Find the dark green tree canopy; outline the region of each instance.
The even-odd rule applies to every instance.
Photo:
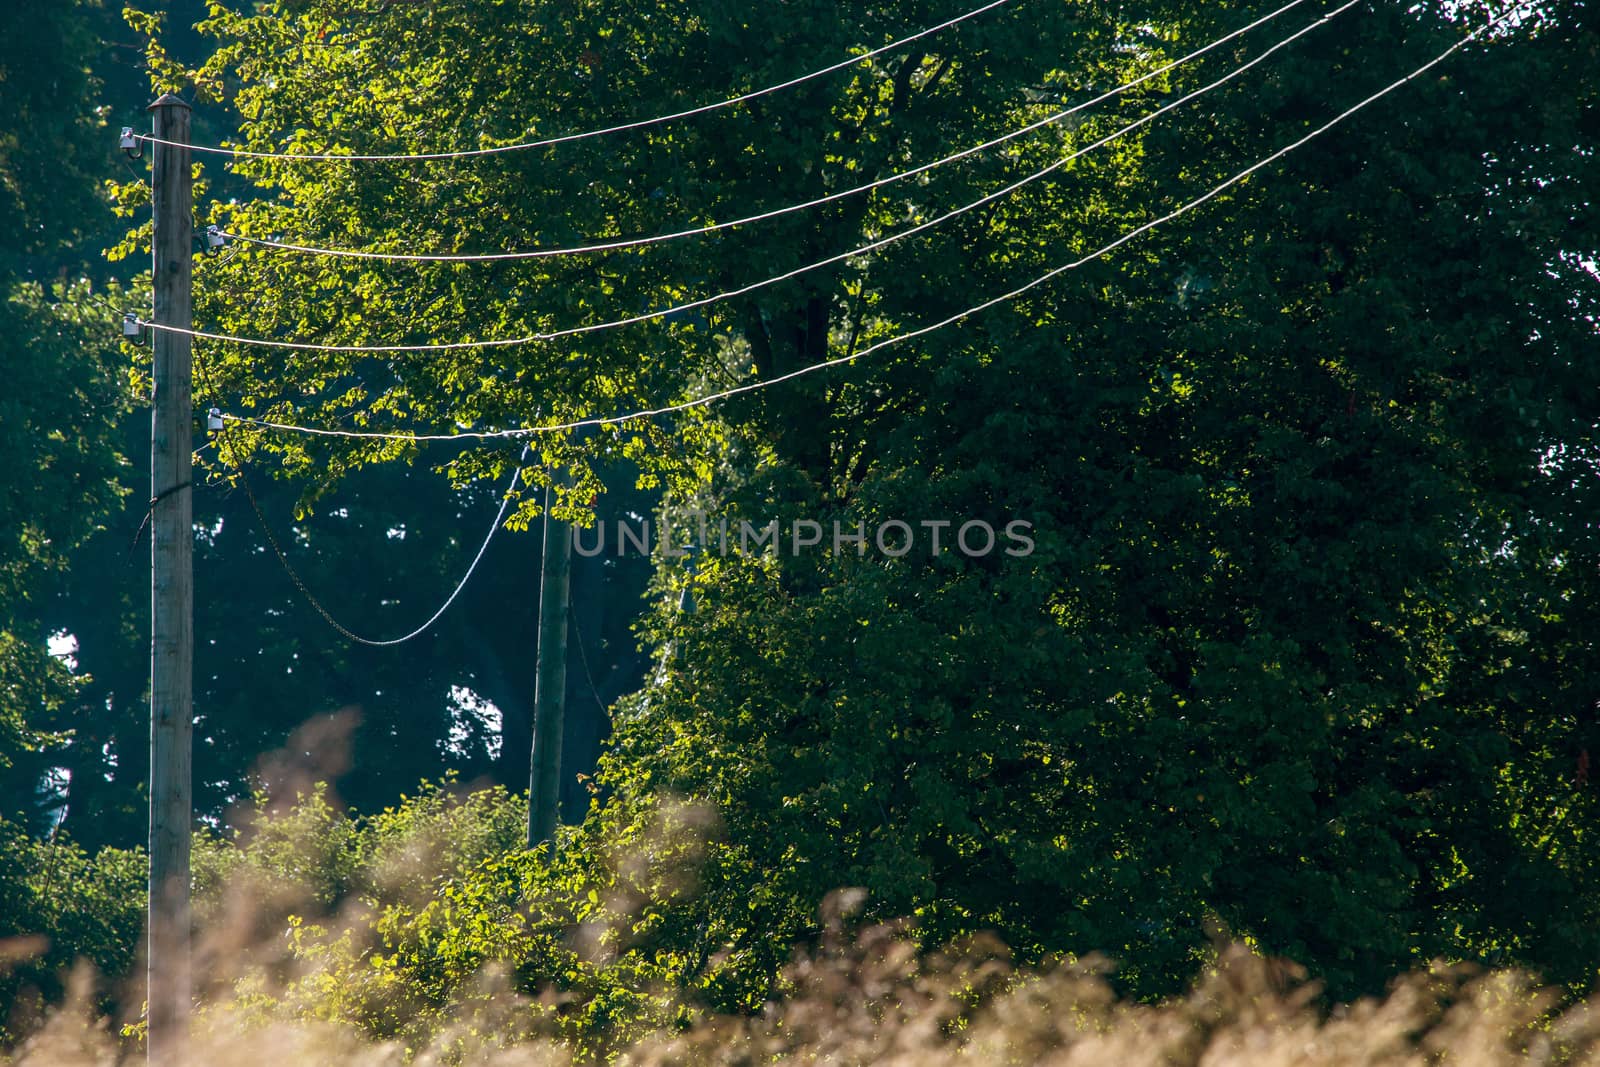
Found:
[[[1524,961],[1575,985],[1592,980],[1597,911],[1586,764],[1596,729],[1593,494],[1596,425],[1593,11],[1575,0],[1540,5],[1200,209],[1011,302],[836,368],[671,416],[632,420],[586,442],[539,437],[540,470],[626,454],[680,506],[754,521],[1029,520],[1037,546],[1029,556],[814,554],[663,560],[647,635],[660,668],[624,709],[597,826],[628,827],[669,792],[712,802],[725,820],[698,899],[661,936],[730,1001],[754,1006],[768,994],[775,947],[809,932],[823,892],[867,884],[880,915],[914,914],[934,938],[994,927],[1026,952],[1108,950],[1139,990],[1165,990],[1194,970],[1216,925],[1313,964],[1338,992],[1377,987],[1398,967],[1433,956]],[[1220,89],[957,220],[689,313],[518,346],[375,354],[204,343],[209,389],[233,413],[326,428],[435,433],[509,428],[655,408],[836,360],[1015,288],[1186,203],[1437,55],[1501,8],[1354,5]],[[1268,13],[1266,4],[1012,4],[827,78],[679,122],[522,151],[429,161],[212,160],[255,190],[201,215],[244,236],[371,253],[501,253],[695,229],[824,197],[959,151],[1109,89]],[[593,129],[765,87],[953,16],[943,5],[440,3],[282,3],[212,15],[217,54],[191,77],[203,106],[225,99],[241,115],[239,145],[257,152],[460,152]],[[1029,136],[873,191],[710,234],[610,252],[483,263],[394,263],[245,246],[197,275],[200,328],[268,340],[371,347],[518,337],[583,327],[750,285],[871,243],[1019,180],[1234,67],[1324,15],[1308,3],[1193,63]],[[293,435],[236,424],[213,462],[265,461],[331,482],[378,461],[425,458],[461,483],[510,473],[505,447],[432,454],[407,441]],[[603,486],[590,472],[566,501],[574,517]]]

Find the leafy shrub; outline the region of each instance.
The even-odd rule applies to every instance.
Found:
[[[953,1064],[1378,1065],[1430,1062],[1600,1065],[1600,1013],[1563,1003],[1523,973],[1437,966],[1396,978],[1387,997],[1330,1005],[1298,969],[1237,947],[1215,950],[1190,992],[1158,1005],[1122,999],[1095,958],[1018,965],[998,939],[980,937],[930,950],[911,924],[854,925],[868,894],[860,890],[832,895],[770,981],[761,978],[777,949],[758,924],[760,900],[735,901],[730,892],[748,873],[701,808],[622,798],[563,835],[557,855],[521,848],[525,803],[499,789],[460,795],[441,782],[370,818],[337,810],[319,787],[276,809],[264,802],[237,836],[200,835],[194,844],[202,1010],[196,1024],[197,1062],[255,1061],[380,1064],[738,1064],[815,1062]],[[62,940],[9,980],[39,984],[76,954],[88,957],[107,975],[124,973],[132,961],[142,902],[143,856],[107,850],[91,858],[68,843],[31,843],[13,828],[1,827],[10,868],[0,890]],[[13,1052],[17,1065],[110,1064],[131,1051],[97,1020],[116,1009],[101,983],[55,979],[47,992],[72,998]],[[41,880],[48,851],[61,892],[53,898]]]
[[[129,971],[135,960],[144,921],[146,861],[142,851],[106,847],[92,855],[63,835],[42,840],[30,837],[13,824],[0,820],[0,1002],[11,1010],[0,1018],[0,1042],[8,1043],[36,1022],[44,1004],[59,1000],[65,991],[64,973],[80,960],[102,977],[89,989],[100,1011],[116,1011],[115,980]]]

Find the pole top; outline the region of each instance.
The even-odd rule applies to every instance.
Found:
[[[180,107],[186,110],[192,110],[191,106],[174,94],[166,93],[149,105],[146,111],[154,111],[160,108],[171,107]]]

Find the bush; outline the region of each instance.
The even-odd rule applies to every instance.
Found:
[[[771,982],[752,945],[776,952],[753,919],[759,900],[734,901],[719,866],[737,862],[703,810],[653,801],[612,802],[582,827],[564,830],[558,855],[521,848],[526,805],[500,788],[459,795],[442,782],[370,818],[337,810],[319,787],[276,809],[263,801],[238,835],[196,837],[200,1010],[196,1062],[272,1061],[367,1064],[755,1063],[1082,1064],[1396,1065],[1430,1061],[1600,1065],[1600,1016],[1584,1006],[1558,1012],[1559,997],[1523,974],[1436,966],[1396,979],[1387,997],[1331,1005],[1294,965],[1268,961],[1243,948],[1216,948],[1190,992],[1156,1006],[1120,998],[1102,961],[1060,958],[1018,966],[1003,943],[985,936],[930,949],[910,922],[856,928],[868,893],[861,889],[832,895]],[[98,1020],[116,1010],[104,983],[55,978],[74,956],[86,956],[108,977],[125,973],[133,959],[142,902],[143,856],[105,850],[91,859],[67,842],[33,842],[2,826],[9,867],[0,889],[15,929],[46,929],[60,940],[8,980],[71,999],[40,1028],[38,1010],[24,1020],[34,1035],[14,1049],[17,1065],[110,1064],[128,1052]]]
[[[81,961],[102,977],[88,989],[100,1011],[117,1012],[116,981],[133,967],[144,922],[146,863],[143,851],[105,847],[92,856],[64,835],[42,840],[29,837],[13,824],[0,820],[0,971],[0,1002],[10,1006],[6,1018],[0,1020],[0,1043],[7,1044],[37,1023],[45,1004],[57,1002],[64,994],[66,969]]]

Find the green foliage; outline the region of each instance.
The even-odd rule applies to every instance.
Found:
[[[1578,154],[1544,165],[1547,145],[1593,144],[1593,125],[1573,102],[1492,123],[1515,202],[1550,201],[1498,221],[1486,190],[1480,146],[1491,115],[1593,44],[1577,15],[1555,7],[1548,34],[1498,49],[1395,107],[1436,117],[1466,101],[1473,125],[1389,118],[1337,137],[1197,222],[1147,242],[1139,255],[1028,301],[939,351],[871,372],[887,401],[862,413],[848,384],[831,393],[830,463],[808,460],[754,418],[745,438],[751,460],[711,490],[730,517],[838,519],[847,530],[893,518],[1031,519],[1039,549],[1026,559],[831,558],[695,561],[692,615],[664,606],[651,631],[668,667],[623,722],[609,781],[624,795],[669,790],[716,803],[729,828],[712,868],[730,884],[702,906],[707,925],[749,904],[749,926],[694,926],[686,945],[767,955],[814,930],[815,903],[834,885],[869,885],[876,915],[915,914],[932,940],[994,928],[1023,953],[1106,950],[1123,963],[1118,979],[1144,994],[1177,989],[1200,964],[1217,925],[1311,965],[1339,994],[1378,988],[1397,970],[1430,956],[1524,962],[1583,989],[1595,980],[1592,879],[1593,789],[1578,771],[1594,719],[1593,689],[1551,676],[1550,656],[1521,636],[1536,614],[1562,642],[1594,631],[1575,589],[1588,583],[1593,534],[1537,475],[1539,450],[1558,446],[1592,476],[1594,455],[1593,319],[1567,311],[1584,278],[1548,267],[1596,238],[1538,218],[1568,218],[1585,194]],[[1294,114],[1339,46],[1380,54],[1396,23],[1335,32],[1272,82],[1269,109]],[[1133,185],[1189,183],[1192,128],[1153,132]],[[1248,112],[1233,99],[1219,106],[1218,152],[1257,142]],[[1199,301],[1175,299],[1175,283],[1199,271],[1211,285]],[[1529,885],[1551,886],[1559,906],[1515,905]],[[1540,165],[1564,167],[1566,191],[1530,176]],[[1522,318],[1491,294],[1529,303]]]
[[[866,885],[870,917],[913,916],[930,943],[996,929],[1026,958],[1107,951],[1138,996],[1177,991],[1208,962],[1216,930],[1305,962],[1338,996],[1371,990],[1429,956],[1524,964],[1578,989],[1594,982],[1600,915],[1589,760],[1597,735],[1595,482],[1600,368],[1594,361],[1595,26],[1584,4],[1564,0],[1187,217],[1019,301],[856,363],[674,419],[641,420],[584,442],[543,439],[535,486],[569,463],[581,476],[561,506],[576,518],[616,456],[632,458],[679,510],[700,506],[736,521],[1028,520],[1032,555],[799,555],[663,560],[645,636],[660,669],[621,709],[602,802],[554,862],[507,851],[513,801],[466,809],[427,796],[363,824],[316,794],[243,840],[202,849],[208,879],[279,887],[293,907],[281,988],[263,980],[252,1003],[415,1043],[439,1034],[487,981],[574,999],[526,1016],[591,1050],[702,1007],[751,1013],[779,992],[789,946],[822,937],[817,905],[838,885]],[[497,351],[385,357],[203,345],[207,387],[231,409],[307,423],[390,429],[493,428],[656,406],[839,358],[1017,285],[1178,205],[1436,53],[1462,31],[1442,5],[1380,5],[1318,30],[1252,78],[951,226],[688,317]],[[1260,5],[1024,5],[792,93],[628,137],[467,161],[361,166],[238,160],[253,193],[200,213],[235,230],[348,248],[497,251],[675,229],[814,198],[970,145],[1243,24]],[[244,147],[314,151],[476,148],[611,123],[781,80],[814,60],[934,22],[927,4],[515,4],[286,2],[210,13],[218,51],[199,71],[159,68],[237,107]],[[250,248],[200,266],[196,309],[203,328],[285,339],[396,344],[563,329],[734,287],[846,250],[1016,179],[1251,52],[1247,45],[1147,85],[1094,116],[870,196],[718,236],[619,254],[473,266],[314,259]],[[259,435],[221,442],[216,472],[249,460],[319,484],[297,495],[308,509],[368,465],[421,456],[410,444]],[[613,850],[657,839],[678,795],[722,825],[632,867]],[[514,456],[489,449],[429,457],[458,486],[505,477]],[[233,790],[260,737],[238,704],[217,717]],[[395,727],[367,759],[429,752]],[[330,653],[312,689],[324,701],[351,661]],[[274,619],[243,631],[297,647],[304,634]],[[370,913],[355,925],[321,921],[340,907]]]
[[[30,838],[17,825],[0,820],[0,941],[8,942],[7,958],[0,970],[0,1003],[6,1006],[6,1017],[0,1020],[0,1046],[8,1045],[39,1022],[44,1005],[61,998],[66,969],[82,961],[100,976],[94,1000],[99,1011],[116,1011],[116,980],[128,973],[134,962],[144,919],[145,859],[141,851],[104,848],[92,855],[67,837],[58,835],[42,840]]]
[[[0,401],[0,446],[8,458],[0,477],[0,773],[5,773],[2,812],[37,829],[39,813],[32,808],[31,788],[50,759],[40,749],[56,749],[68,739],[72,718],[63,713],[81,681],[48,652],[49,591],[72,549],[100,529],[123,495],[117,479],[124,462],[113,446],[115,425],[124,402],[111,338],[117,335],[116,319],[89,281],[48,285],[0,271],[0,364],[8,383]],[[103,290],[114,298],[116,287]]]
[[[252,812],[234,815],[235,828],[226,835],[203,833],[196,836],[196,892],[214,907],[231,879],[291,893],[314,915],[326,912],[359,897],[377,904],[430,899],[439,881],[463,875],[488,858],[501,856],[519,846],[525,833],[526,805],[499,786],[467,793],[457,792],[452,780],[424,784],[418,794],[374,815],[364,816],[331,805],[325,783],[275,803],[258,793]]]
[[[664,559],[648,638],[662,669],[625,708],[594,833],[628,835],[675,793],[717,810],[726,831],[701,860],[702,893],[668,900],[650,928],[651,956],[725,1006],[753,1010],[774,987],[787,946],[816,933],[817,903],[837,885],[869,885],[874,916],[914,915],[933,941],[996,928],[1025,955],[1110,951],[1130,988],[1152,996],[1188,982],[1218,926],[1309,963],[1338,993],[1366,990],[1429,955],[1523,961],[1579,986],[1592,979],[1600,903],[1582,843],[1594,824],[1592,789],[1572,778],[1594,716],[1583,678],[1595,621],[1579,603],[1593,538],[1568,495],[1541,480],[1540,455],[1595,456],[1592,259],[1593,27],[1580,4],[1559,2],[1194,214],[1026,298],[857,363],[671,420],[638,421],[587,441],[540,440],[547,466],[635,456],[679,506],[761,521],[1029,520],[1038,543],[1028,554]],[[1247,79],[952,225],[688,316],[498,351],[380,356],[210,346],[214,377],[236,410],[306,423],[400,429],[491,428],[654,406],[835,359],[1023,282],[1182,203],[1459,38],[1449,11],[1388,5],[1324,26]],[[1265,8],[1162,3],[1017,7],[791,92],[632,135],[466,161],[356,166],[237,160],[258,194],[207,212],[232,229],[354,249],[497,251],[670,230],[815,198],[968,146],[1217,37]],[[216,55],[191,78],[238,109],[245,148],[367,152],[468,149],[602,125],[784,79],[813,61],[936,21],[927,5],[546,5],[439,3],[362,11],[315,0],[213,12]],[[260,337],[366,344],[503,336],[570,327],[741,285],[853,247],[1016,179],[1254,52],[1258,39],[1156,80],[1084,118],[910,182],[761,225],[614,255],[466,265],[324,259],[249,248],[200,272],[197,314],[206,327]],[[409,443],[263,435],[228,442],[223,464],[270,452],[287,474],[338,480],[369,464],[417,455]],[[448,939],[419,914],[417,967],[437,996],[484,958],[540,958],[494,919],[483,952]],[[509,457],[490,449],[438,461],[458,481],[502,474]],[[1515,886],[1551,884],[1561,906],[1524,910]],[[589,470],[566,505],[601,488]]]
[[[123,494],[115,429],[126,404],[126,380],[116,346],[122,288],[96,268],[97,240],[115,227],[101,187],[114,163],[101,91],[113,64],[106,51],[113,18],[97,0],[26,4],[17,11],[20,29],[0,40],[0,84],[9,108],[8,132],[0,138],[0,369],[6,384],[0,396],[0,445],[7,459],[0,473],[0,815],[39,833],[45,826],[49,799],[38,796],[42,776],[71,744],[72,702],[83,680],[50,654],[46,639],[53,633],[50,594],[73,549],[104,526]]]
[[[9,111],[8,131],[0,146],[0,270],[9,275],[31,256],[54,258],[75,239],[92,230],[102,207],[97,201],[100,160],[104,158],[104,123],[93,102],[98,79],[91,67],[100,48],[97,35],[104,25],[104,8],[98,0],[69,0],[63,3],[27,3],[25,33],[20,21],[0,46],[0,83]]]
[[[647,950],[652,919],[644,901],[663,907],[662,886],[691,875],[684,857],[695,853],[693,821],[660,822],[646,858],[609,866],[600,850],[573,839],[555,864],[520,848],[526,825],[526,803],[496,788],[458,795],[432,784],[374,817],[354,818],[331,809],[321,788],[278,810],[263,807],[237,841],[197,838],[196,867],[204,925],[229,944],[269,944],[259,969],[234,975],[235,996],[255,1018],[312,1018],[355,1028],[369,1037],[424,1044],[479,1010],[487,1012],[507,988],[546,996],[545,1009],[495,1023],[497,1041],[541,1031],[591,1050],[647,1030],[671,1017],[678,968]]]
[[[0,940],[7,943],[6,961],[0,965],[0,1043],[37,1021],[42,1002],[62,994],[61,971],[81,958],[105,975],[123,974],[132,962],[142,919],[142,856],[115,849],[87,850],[59,828],[62,798],[45,789],[45,775],[74,742],[72,704],[84,679],[50,649],[50,593],[72,550],[102,527],[122,496],[114,430],[125,401],[116,347],[118,286],[83,276],[94,252],[81,246],[110,222],[99,187],[110,159],[96,70],[107,15],[98,2],[23,4],[17,26],[0,41],[0,84],[8,109],[8,131],[0,137],[0,389],[0,675]],[[110,1009],[109,986],[97,986],[92,993],[98,1006]]]

